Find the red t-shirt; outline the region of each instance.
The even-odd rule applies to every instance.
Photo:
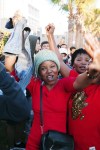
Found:
[[[49,91],[45,85],[43,85],[43,92],[42,90],[43,96],[43,109],[44,127],[44,132],[45,132],[51,129],[51,130],[55,130],[60,131],[64,133],[66,133],[66,110],[67,106],[66,106],[69,95],[69,92],[74,92],[75,90],[73,87],[73,83],[75,79],[76,78],[64,78],[60,80],[59,79],[56,85],[50,90]],[[41,137],[40,119],[40,87],[41,81],[38,79],[32,78],[31,82],[30,83],[27,87],[30,92],[32,96],[32,106],[34,113],[34,117],[32,126],[28,140],[26,148],[26,150],[39,150],[40,139]]]
[[[74,120],[72,118],[72,106],[73,100],[70,101],[70,106],[69,104],[70,110],[69,125],[69,129],[70,133],[74,136],[75,144],[75,150],[89,150],[89,147],[93,147],[94,146],[96,150],[100,150],[100,85],[91,85],[84,89],[84,90],[87,96],[86,100],[84,101],[88,103],[88,105],[82,109],[82,114],[84,114],[84,117],[81,121],[80,117]],[[70,73],[71,78],[72,77],[76,77],[77,75],[77,74],[73,69]]]

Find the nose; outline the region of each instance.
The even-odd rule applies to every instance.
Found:
[[[49,49],[49,47],[47,46],[45,46],[45,49]]]
[[[48,68],[48,72],[51,72],[53,70],[49,69]]]
[[[80,63],[83,65],[88,65],[89,62],[88,62],[84,60]]]
[[[52,71],[51,67],[50,69],[49,67],[47,70],[48,73],[51,73]]]

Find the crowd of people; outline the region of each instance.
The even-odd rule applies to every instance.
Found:
[[[9,29],[13,28],[13,31],[10,36],[4,47],[2,55],[4,56],[4,65],[1,60],[0,63],[0,120],[6,120],[7,124],[7,129],[9,150],[15,150],[19,148],[19,150],[40,150],[40,142],[42,134],[50,130],[54,130],[59,131],[63,133],[68,133],[74,137],[75,150],[90,150],[92,147],[95,150],[100,150],[100,119],[99,115],[100,105],[99,101],[100,81],[100,46],[98,41],[90,34],[85,34],[84,37],[86,42],[83,48],[70,47],[70,53],[68,52],[68,48],[66,42],[58,46],[54,38],[54,34],[55,26],[52,24],[48,24],[45,29],[48,41],[41,41],[40,37],[33,35],[31,30],[29,26],[27,26],[27,21],[25,17],[24,18],[20,12],[16,12],[13,18],[10,18],[9,23],[8,21],[5,27]],[[42,85],[43,111],[44,125],[41,130],[40,113],[40,88]],[[67,111],[69,112],[69,116],[65,116]],[[66,129],[66,122],[68,122],[68,129]],[[25,136],[24,141],[22,138],[24,133]]]

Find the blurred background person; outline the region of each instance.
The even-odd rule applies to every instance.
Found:
[[[43,41],[41,44],[41,50],[45,49],[49,49],[49,42],[47,41]]]

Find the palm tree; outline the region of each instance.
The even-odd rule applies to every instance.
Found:
[[[87,16],[89,15],[85,16],[85,20],[84,25],[85,23],[86,30],[88,30],[94,34],[94,36],[98,37],[99,39],[100,37],[100,9],[94,9],[90,11],[89,16]]]
[[[74,31],[75,25],[74,20],[73,5],[74,0],[68,0],[68,2],[67,3],[63,3],[63,1],[61,0],[51,0],[52,3],[56,5],[56,4],[60,6],[60,10],[61,9],[69,13],[68,18],[68,47],[71,47],[73,45],[74,37],[74,33],[75,29]]]
[[[7,31],[0,30],[0,55],[2,55],[4,46],[6,43],[10,35],[11,34]]]
[[[70,48],[73,44],[73,41],[75,41],[75,44],[76,48],[84,47],[83,46],[83,33],[82,35],[85,20],[85,16],[87,16],[87,9],[89,13],[89,11],[92,6],[93,3],[94,5],[95,0],[68,0],[67,3],[63,3],[63,0],[51,0],[51,2],[55,3],[53,4],[58,4],[61,8],[62,9],[65,11],[67,11],[69,13],[68,20],[68,45]]]
[[[78,48],[83,47],[84,42],[83,33],[84,27],[85,15],[86,17],[88,13],[91,9],[93,3],[94,5],[94,0],[75,0],[76,9],[75,18],[76,32],[76,38],[75,39],[76,43],[76,47]]]

